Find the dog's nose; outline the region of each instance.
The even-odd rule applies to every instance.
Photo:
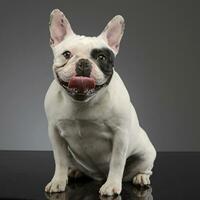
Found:
[[[76,64],[76,72],[78,76],[85,76],[89,77],[90,75],[92,66],[90,61],[87,59],[80,59]]]

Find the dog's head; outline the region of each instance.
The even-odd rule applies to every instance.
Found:
[[[63,13],[60,10],[56,9],[51,12],[49,26],[50,32],[50,44],[52,48],[54,56],[53,70],[55,78],[58,82],[74,100],[79,101],[87,101],[93,97],[100,90],[108,85],[112,77],[114,64],[114,59],[118,52],[121,38],[122,38],[124,30],[124,20],[122,16],[115,16],[107,25],[101,34],[97,37],[91,37],[81,36],[74,33],[71,27],[69,22]]]

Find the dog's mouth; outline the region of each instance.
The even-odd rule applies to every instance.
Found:
[[[83,101],[96,94],[99,90],[107,85],[110,81],[110,79],[111,77],[108,78],[106,82],[100,85],[97,85],[95,79],[91,77],[81,76],[74,76],[67,82],[63,81],[56,73],[57,77],[57,78],[60,84],[68,93],[68,94],[76,100],[81,101]]]

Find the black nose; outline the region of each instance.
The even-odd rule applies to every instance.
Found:
[[[89,77],[91,72],[91,68],[92,68],[90,61],[87,59],[80,59],[76,64],[76,72],[78,76],[85,76]]]

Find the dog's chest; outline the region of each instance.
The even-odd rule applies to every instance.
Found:
[[[60,131],[61,136],[63,136],[67,141],[71,149],[79,154],[81,154],[81,152],[89,154],[92,156],[93,155],[104,153],[103,151],[111,151],[111,143],[113,136],[112,130],[109,127],[106,122],[105,122],[101,120],[60,120],[58,123],[58,127]],[[104,148],[104,149],[102,152],[102,148]]]
[[[107,139],[111,137],[112,133],[110,128],[109,127],[104,121],[100,120],[82,120],[84,119],[78,120],[74,120],[64,119],[58,121],[57,126],[59,128],[60,132],[61,135],[66,138],[79,138],[98,137],[107,138]]]

